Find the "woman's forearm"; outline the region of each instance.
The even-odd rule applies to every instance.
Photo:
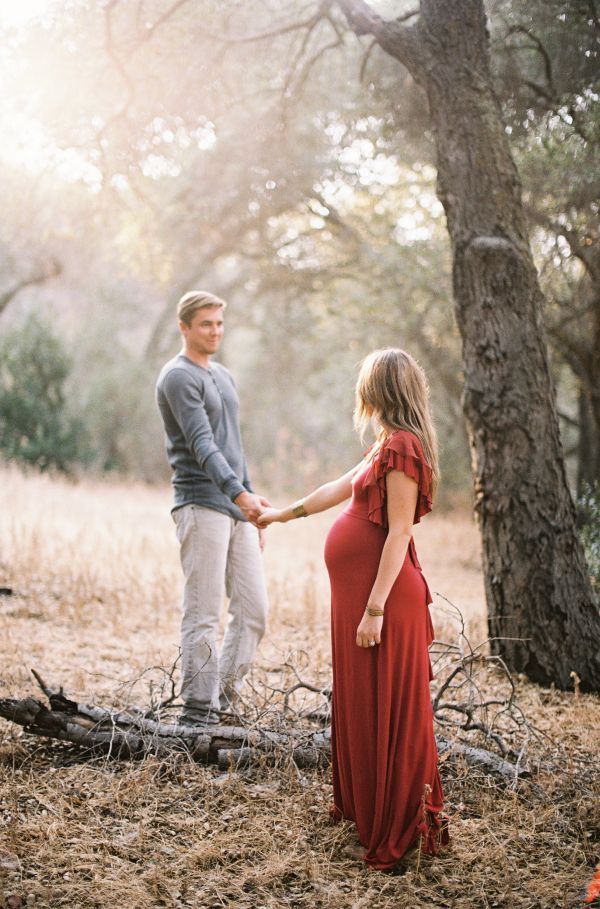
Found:
[[[269,507],[265,508],[259,517],[257,522],[258,526],[267,526],[274,522],[284,523],[293,519],[324,511],[348,499],[352,494],[352,480],[360,465],[357,465],[345,474],[319,487],[301,500],[281,509]]]
[[[282,509],[280,521],[285,522],[302,515],[294,512],[295,507],[297,512],[301,503],[306,516],[324,511],[338,504],[351,496],[351,481],[349,480],[345,483],[336,480],[322,485],[308,495],[298,503],[294,503]]]
[[[392,588],[403,566],[411,536],[410,532],[403,530],[390,530],[383,547],[380,559],[377,575],[370,594],[367,606],[383,609]]]

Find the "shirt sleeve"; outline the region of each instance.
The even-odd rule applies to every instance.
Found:
[[[245,454],[242,449],[243,461],[243,474],[242,483],[245,490],[253,494],[254,492],[249,476],[248,466]],[[233,375],[227,368],[220,364],[222,369],[227,375],[233,387],[237,390],[236,384]]]
[[[184,369],[173,369],[166,377],[162,387],[165,398],[190,450],[201,468],[224,494],[233,501],[247,488],[240,481],[215,442],[212,430],[199,387]]]

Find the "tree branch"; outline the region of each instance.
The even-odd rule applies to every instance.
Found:
[[[305,19],[289,23],[271,28],[264,31],[247,35],[240,35],[236,36],[211,32],[204,29],[198,29],[204,36],[223,43],[230,44],[242,44],[256,42],[271,38],[276,37],[304,28],[312,29],[321,19],[325,17],[334,0],[322,0],[316,12]]]
[[[167,10],[151,25],[146,30],[143,40],[148,40],[158,28],[174,15],[178,10],[189,2],[189,0],[178,0]]]
[[[531,41],[533,45],[511,46],[513,49],[534,50],[541,56],[543,62],[546,88],[531,80],[523,79],[523,83],[536,93],[538,97],[542,97],[557,114],[565,124],[569,126],[587,143],[590,139],[583,126],[578,112],[570,100],[566,105],[561,103],[560,97],[555,85],[550,54],[539,37],[528,28],[522,25],[514,25],[508,30],[508,34],[523,34]],[[564,112],[565,106],[568,112],[570,120],[565,117]]]
[[[600,284],[600,263],[594,255],[594,244],[589,245],[582,243],[576,231],[557,221],[543,211],[530,204],[526,206],[526,215],[537,224],[558,236],[562,236],[568,243],[571,254],[583,264],[591,280],[596,284]]]
[[[337,0],[344,14],[350,27],[357,36],[372,35],[383,49],[393,57],[401,62],[411,73],[418,82],[423,70],[421,49],[422,45],[418,30],[419,21],[412,25],[405,25],[406,21],[418,15],[419,9],[412,10],[395,20],[385,20],[374,11],[365,0]]]
[[[565,412],[559,409],[557,410],[557,414],[559,417],[561,419],[570,426],[576,429],[580,429],[580,422],[569,415]]]
[[[110,709],[88,704],[81,704],[67,698],[61,688],[58,692],[52,691],[38,674],[34,673],[50,704],[50,708],[37,698],[0,699],[0,716],[23,727],[31,734],[74,743],[89,750],[91,754],[100,753],[122,759],[136,758],[151,754],[164,758],[176,751],[189,753],[195,760],[216,764],[223,770],[240,767],[261,760],[271,762],[287,758],[303,769],[329,764],[331,748],[329,728],[312,728],[295,724],[270,728],[260,722],[234,726],[224,725],[194,728],[163,720],[157,720],[140,711]],[[502,756],[498,756],[487,750],[438,735],[436,741],[441,757],[461,759],[510,785],[528,773],[506,758],[511,754],[500,736],[487,726],[472,719],[474,705],[469,711],[470,725],[462,724],[458,727],[481,731],[498,746]],[[330,691],[302,681],[294,670],[297,682],[284,692],[288,710],[290,695],[301,688],[330,700]],[[444,709],[453,708],[452,704],[444,704]]]
[[[544,65],[544,70],[546,82],[550,96],[556,98],[556,90],[554,84],[552,65],[550,56],[542,41],[529,29],[522,25],[517,24],[511,27],[508,31],[508,35],[517,34],[522,34],[528,37],[533,44],[528,46],[523,46],[523,49],[532,49],[537,51],[542,58]]]
[[[314,64],[331,49],[338,47],[343,43],[343,38],[340,34],[333,19],[328,15],[316,17],[307,29],[295,58],[288,71],[281,96],[285,102],[293,95],[297,94],[304,84]],[[300,66],[301,61],[306,52],[315,29],[322,20],[330,23],[336,35],[335,39],[329,43],[321,47]]]
[[[28,277],[20,280],[15,283],[7,290],[0,294],[0,315],[15,296],[24,288],[33,285],[42,283],[47,280],[58,275],[62,270],[59,262],[54,259],[50,259],[38,270]]]
[[[104,157],[104,151],[102,140],[111,125],[123,117],[127,112],[133,100],[135,93],[135,87],[114,45],[112,19],[112,13],[120,0],[110,0],[105,9],[105,49],[108,56],[113,62],[127,89],[127,94],[121,106],[112,116],[108,118],[96,134],[96,141],[98,148]]]

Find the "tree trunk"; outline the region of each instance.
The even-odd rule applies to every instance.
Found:
[[[503,126],[500,108],[492,87],[487,30],[482,0],[421,0],[420,14],[414,25],[382,22],[363,1],[349,0],[344,6],[355,31],[373,33],[383,48],[406,65],[428,96],[437,152],[438,194],[446,212],[453,254],[453,281],[456,316],[462,339],[464,378],[463,405],[469,433],[474,474],[476,509],[483,545],[483,560],[492,648],[513,668],[537,682],[567,688],[572,684],[571,673],[576,672],[585,690],[600,689],[600,620],[577,531],[574,505],[567,485],[542,320],[543,301],[528,241],[519,180]]]

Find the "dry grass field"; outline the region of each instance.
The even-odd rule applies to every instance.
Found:
[[[0,890],[3,909],[31,906],[76,909],[185,909],[274,909],[280,907],[351,909],[570,909],[583,906],[584,891],[598,860],[600,702],[592,696],[544,690],[516,678],[517,697],[527,719],[540,730],[525,754],[534,775],[515,788],[504,786],[456,761],[441,764],[451,823],[452,847],[435,860],[411,852],[398,876],[372,872],[343,854],[354,839],[350,825],[329,825],[329,772],[300,770],[289,761],[228,773],[192,763],[185,755],[131,762],[89,756],[68,745],[35,737],[0,720]],[[0,585],[13,588],[13,595],[0,597],[1,698],[38,694],[31,668],[72,698],[106,705],[148,704],[165,692],[165,672],[177,658],[180,582],[177,547],[169,512],[170,491],[124,482],[83,481],[75,484],[3,468],[0,472]],[[295,671],[305,680],[325,685],[329,679],[328,594],[321,554],[330,514],[270,529],[265,557],[272,606],[269,627],[244,696],[249,712],[270,688],[287,686]],[[415,531],[420,559],[436,600],[433,615],[438,638],[450,640],[458,629],[445,598],[461,608],[472,643],[486,638],[478,537],[466,507],[428,518]],[[484,673],[481,684],[493,691],[496,677]]]

